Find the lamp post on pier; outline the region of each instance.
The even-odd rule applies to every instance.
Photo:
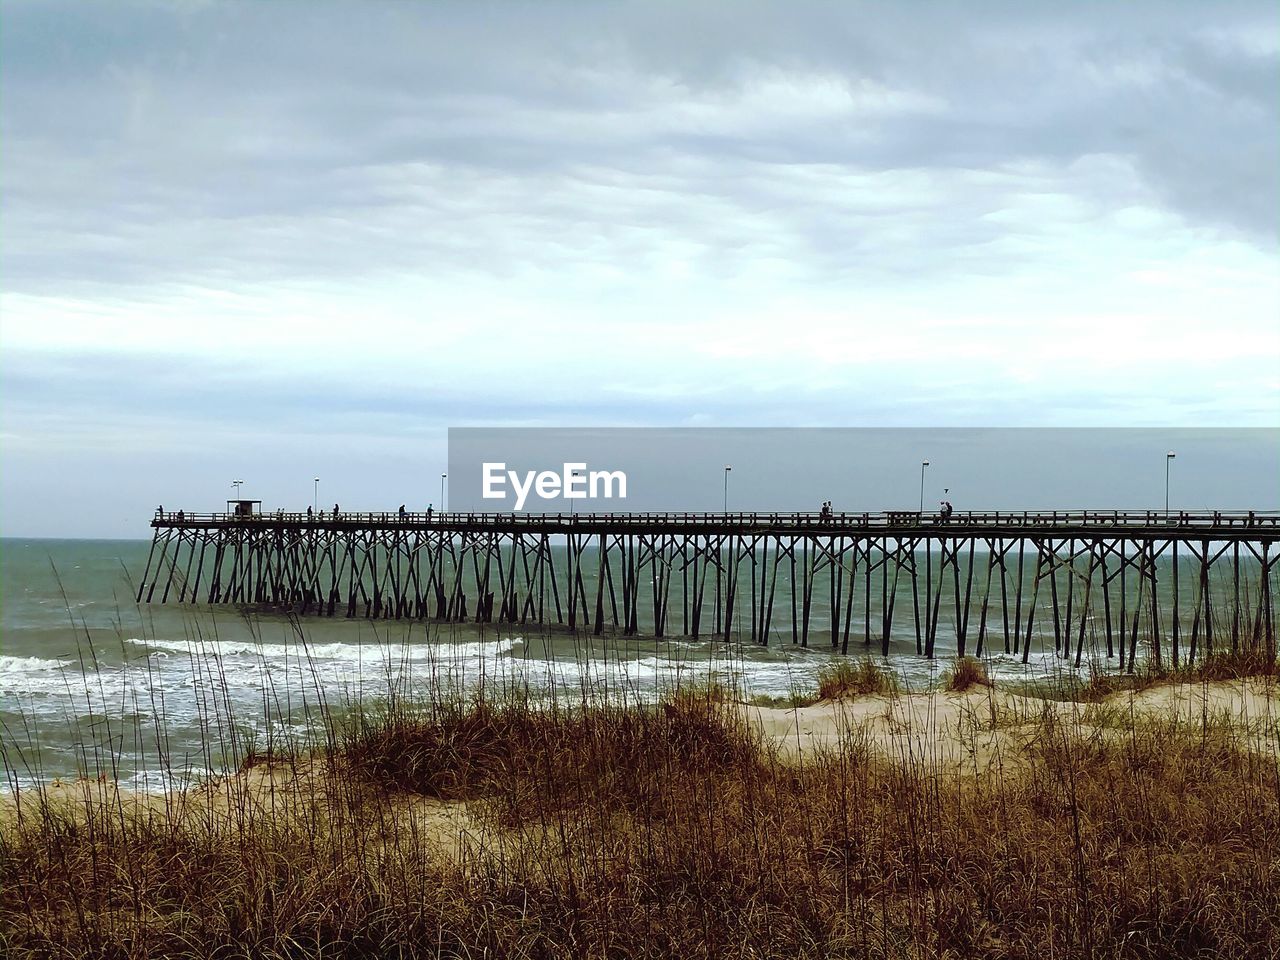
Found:
[[[1165,495],[1165,518],[1168,518],[1170,511],[1170,468],[1171,462],[1176,456],[1175,451],[1169,451],[1166,455],[1166,472]]]
[[[441,513],[446,512],[446,502],[445,498],[446,494],[446,485],[447,473],[443,473],[440,475],[441,479]]]
[[[243,480],[233,480],[231,483],[235,497],[238,500],[240,496],[240,488],[244,482]]]
[[[930,464],[929,460],[924,460],[921,464],[920,494],[919,507],[919,512],[923,514],[924,493],[925,479],[925,473],[926,469]]]
[[[732,469],[732,465],[726,465],[724,468],[724,490],[723,511],[727,516],[727,491],[729,476]]]
[[[320,477],[315,477],[313,480],[313,513],[318,513],[318,485],[320,481]]]

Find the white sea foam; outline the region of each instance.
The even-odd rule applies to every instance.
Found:
[[[65,667],[73,665],[73,661],[62,659],[48,659],[37,657],[23,657],[0,655],[0,676],[37,674],[49,671],[58,671]]]
[[[69,682],[72,690],[82,685],[77,666],[71,660],[0,655],[0,693],[7,695],[17,695],[35,693],[65,693]]]
[[[356,663],[371,661],[396,662],[401,660],[438,661],[498,657],[512,652],[524,641],[519,636],[489,642],[364,644],[343,642],[294,644],[272,643],[238,640],[174,640],[159,638],[128,638],[128,643],[170,653],[182,653],[196,656],[245,657],[268,661],[331,660]]]

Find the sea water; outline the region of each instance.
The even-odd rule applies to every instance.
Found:
[[[604,636],[534,625],[436,623],[292,616],[258,609],[134,602],[150,543],[142,541],[0,539],[0,720],[7,785],[104,774],[141,787],[224,769],[247,752],[318,741],[328,718],[399,694],[427,699],[466,696],[513,685],[533,697],[652,701],[678,685],[716,680],[745,696],[782,698],[815,690],[819,671],[833,659],[829,623],[815,611],[806,648],[792,642],[789,584],[780,572],[774,604],[774,634],[767,645],[711,638]],[[887,665],[912,687],[936,682],[956,644],[948,597],[940,623],[936,660],[918,656],[909,594],[899,598]],[[1054,654],[1052,622],[1035,624],[1030,663],[1004,653],[1001,612],[992,608],[988,618],[988,669],[995,675],[1032,679],[1073,669]],[[866,647],[860,618],[851,634],[850,653],[879,655],[879,637]],[[1093,670],[1108,664],[1090,633],[1089,660]],[[873,623],[879,619],[879,590],[873,590]],[[979,615],[975,608],[969,627],[971,649]]]

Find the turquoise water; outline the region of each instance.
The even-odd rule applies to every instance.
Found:
[[[138,785],[154,786],[171,777],[220,770],[245,752],[316,735],[324,709],[340,710],[405,687],[424,697],[511,681],[541,694],[653,699],[666,687],[715,675],[754,695],[784,696],[795,690],[813,690],[819,669],[834,656],[824,645],[830,625],[815,613],[808,650],[791,644],[788,584],[779,582],[775,607],[786,621],[770,646],[710,640],[597,637],[521,625],[434,624],[317,618],[295,619],[263,611],[135,603],[137,582],[147,558],[147,541],[0,540],[0,713],[8,784],[107,772]],[[936,661],[916,656],[909,590],[898,598],[889,663],[912,685],[936,679],[954,645],[945,593]],[[1034,677],[1072,669],[1054,655],[1052,613],[1042,598],[1029,665],[999,652],[987,657],[995,674]],[[1095,668],[1107,665],[1105,646],[1091,623],[1086,656]],[[1002,651],[1001,612],[994,608],[986,615],[992,642]],[[860,629],[854,629],[850,651],[863,652]],[[879,587],[873,589],[873,618],[879,615]],[[975,608],[970,629],[971,647],[979,614]]]

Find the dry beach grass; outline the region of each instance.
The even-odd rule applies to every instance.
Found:
[[[420,702],[400,699],[334,720],[327,748],[313,755],[254,756],[238,773],[170,794],[131,795],[97,779],[8,797],[0,846],[0,942],[9,956],[779,957],[1075,957],[1268,956],[1280,937],[1280,759],[1274,676],[1144,686],[1090,702],[1035,697],[986,682],[912,693],[875,678],[876,667],[851,664],[824,678],[828,698],[789,708],[742,704],[715,685],[677,691],[655,708],[585,700],[535,702],[507,688],[478,699]]]

